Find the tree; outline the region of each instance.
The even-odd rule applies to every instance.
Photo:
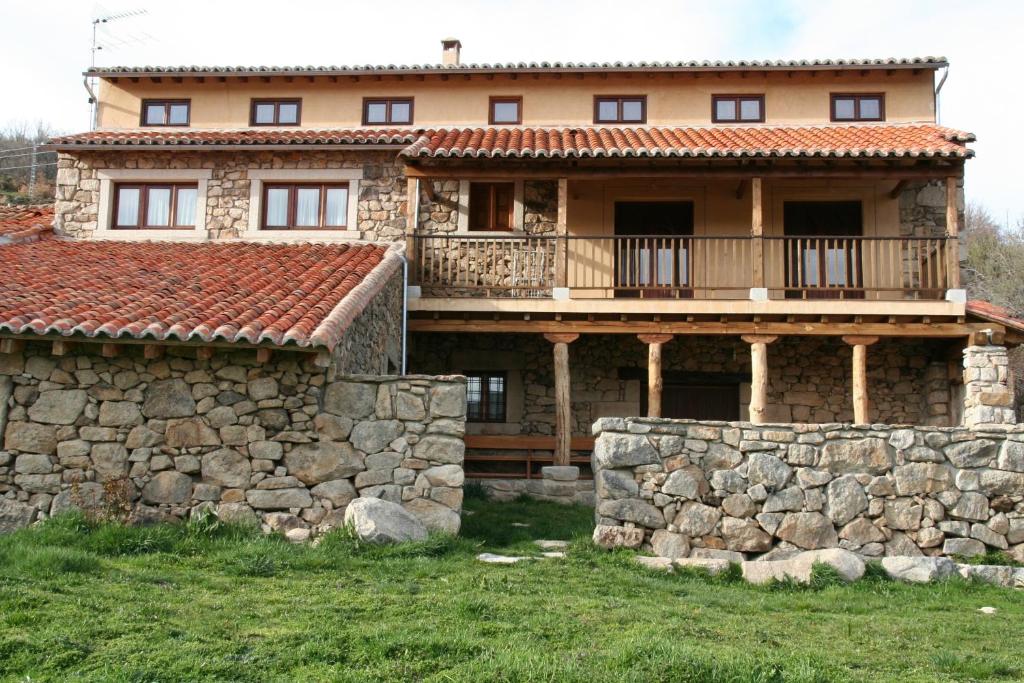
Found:
[[[29,203],[50,202],[53,198],[53,186],[56,175],[56,152],[39,150],[35,155],[35,184],[30,187],[33,160],[32,145],[43,145],[54,133],[52,127],[41,121],[33,122],[18,121],[10,123],[0,131],[0,203]]]

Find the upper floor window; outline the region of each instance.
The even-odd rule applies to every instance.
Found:
[[[594,123],[636,123],[641,124],[646,123],[646,96],[595,96],[594,113]]]
[[[285,126],[300,125],[301,99],[252,99],[250,125],[255,126]]]
[[[474,182],[470,184],[469,201],[469,219],[468,230],[473,231],[507,231],[512,229],[513,225],[514,195],[514,182]]]
[[[831,121],[884,121],[885,117],[884,108],[884,94],[878,93],[856,93],[852,94],[831,94]]]
[[[115,185],[115,199],[113,229],[190,229],[195,228],[198,192],[198,183],[124,183]]]
[[[765,122],[764,95],[713,95],[712,100],[712,121],[716,123],[749,122]]]
[[[517,125],[522,123],[522,97],[491,97],[489,101],[489,124],[494,125]]]
[[[405,125],[413,123],[413,98],[365,98],[363,102],[363,125],[387,124],[394,125]]]
[[[344,229],[347,225],[349,188],[347,183],[265,183],[264,188],[262,229]]]
[[[190,100],[186,99],[179,100],[143,100],[141,118],[141,126],[188,126],[190,118]]]
[[[466,372],[467,384],[467,420],[473,422],[504,422],[506,418],[507,389],[506,374],[502,372],[472,372]]]

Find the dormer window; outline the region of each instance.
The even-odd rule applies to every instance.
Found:
[[[764,95],[712,95],[712,122],[717,123],[757,123],[765,121]]]
[[[413,123],[413,98],[365,98],[363,102],[363,125],[408,125]]]
[[[142,100],[141,126],[188,126],[190,118],[190,100]]]
[[[253,99],[251,105],[250,126],[295,126],[300,124],[301,104],[301,99]]]
[[[642,124],[646,123],[646,96],[595,96],[594,113],[594,123],[625,123]]]
[[[518,125],[522,123],[522,97],[491,97],[489,103],[489,125]]]
[[[851,121],[885,121],[884,106],[884,94],[878,93],[854,93],[852,94],[831,94],[831,120],[835,122]]]

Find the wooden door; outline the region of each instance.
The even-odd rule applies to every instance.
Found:
[[[692,239],[694,228],[694,204],[689,201],[628,201],[615,203],[615,242],[616,246],[615,287],[617,297],[676,298],[692,296]]]

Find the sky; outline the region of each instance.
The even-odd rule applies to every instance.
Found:
[[[0,128],[14,122],[45,122],[63,133],[88,129],[89,113],[81,73],[89,64],[93,17],[142,10],[143,14],[107,23],[101,31],[97,65],[313,65],[434,63],[440,60],[440,38],[454,35],[463,42],[463,62],[772,59],[946,56],[952,65],[940,99],[941,124],[976,133],[976,158],[967,163],[967,199],[985,206],[999,222],[1015,223],[1024,216],[1024,199],[1017,155],[1022,152],[1016,127],[1024,109],[1019,44],[1024,23],[1024,1],[862,0],[720,0],[716,2],[681,0],[391,0],[381,1],[249,0],[102,0],[0,0],[4,18],[0,26],[0,63],[6,64],[8,85],[0,100]]]

